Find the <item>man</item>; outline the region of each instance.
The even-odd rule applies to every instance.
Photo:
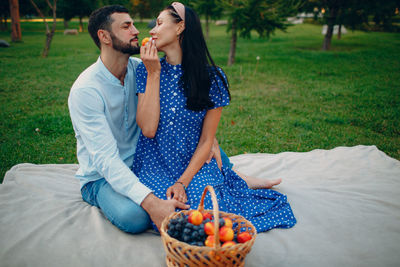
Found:
[[[174,199],[162,200],[156,197],[149,188],[143,185],[130,169],[132,165],[137,142],[140,131],[136,122],[136,113],[137,101],[135,77],[137,66],[141,60],[129,56],[139,53],[138,36],[139,32],[135,27],[127,9],[121,6],[106,6],[93,12],[89,19],[89,33],[100,50],[100,55],[97,61],[85,70],[81,74],[72,86],[68,101],[71,119],[77,141],[77,155],[80,166],[75,176],[80,180],[82,197],[86,202],[101,209],[104,215],[115,225],[122,230],[131,233],[140,233],[150,228],[150,218],[160,228],[162,220],[177,208],[188,210],[189,206]],[[142,59],[148,71],[148,82],[159,83],[160,67],[158,57]],[[218,146],[215,147],[217,161],[221,164]],[[226,164],[230,164],[228,158],[223,154],[222,161]]]

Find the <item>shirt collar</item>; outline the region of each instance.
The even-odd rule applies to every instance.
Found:
[[[99,55],[97,62],[99,69],[110,82],[117,84],[121,86],[123,86],[122,85],[119,79],[116,78],[107,68],[102,61],[100,56]],[[129,61],[127,67],[127,72],[125,76],[125,82],[130,70],[130,66]]]

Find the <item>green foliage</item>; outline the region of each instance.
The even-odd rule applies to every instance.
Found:
[[[156,17],[161,10],[166,7],[167,4],[165,2],[167,1],[161,0],[131,0],[132,12],[133,15],[138,15],[142,19],[147,18],[151,18]]]
[[[323,16],[325,24],[331,14],[329,10],[337,9],[336,17],[334,19],[334,23],[344,25],[349,28],[354,29],[368,30],[369,29],[382,29],[392,31],[397,29],[393,24],[396,14],[395,12],[400,8],[400,0],[305,0],[301,10],[307,12],[314,12],[317,14],[324,10]],[[373,25],[369,24],[373,21]],[[366,28],[364,24],[368,26]]]
[[[203,15],[208,19],[217,19],[221,17],[222,16],[223,8],[220,3],[222,1],[214,0],[194,0],[189,3],[193,8],[199,16]]]
[[[333,40],[333,51],[327,52],[320,51],[321,27],[313,25],[298,25],[288,28],[286,33],[277,32],[269,41],[257,38],[239,39],[236,65],[226,67],[229,39],[223,27],[211,25],[208,46],[216,64],[223,68],[229,78],[232,103],[224,109],[217,134],[218,141],[229,156],[246,153],[277,153],[285,151],[309,151],[313,149],[331,149],[338,146],[375,145],[390,156],[400,159],[400,94],[398,87],[400,80],[400,49],[400,40],[398,34],[375,32],[367,33],[356,31],[342,36],[342,40]],[[63,24],[59,21],[50,53],[46,59],[40,57],[44,39],[42,22],[22,22],[23,42],[14,44],[9,48],[0,48],[0,118],[0,182],[6,171],[16,164],[26,162],[38,164],[55,164],[76,163],[76,143],[68,112],[67,101],[70,88],[80,73],[97,59],[99,52],[87,32],[76,35],[63,35]],[[138,28],[142,35],[148,32],[146,23],[138,23]],[[10,32],[2,32],[0,39],[10,40]],[[77,22],[71,21],[71,27],[77,27]]]
[[[75,17],[80,17],[80,18],[88,16],[98,7],[98,1],[96,0],[59,0],[57,3],[57,11],[58,17],[61,17],[68,21]]]
[[[276,29],[285,30],[289,25],[286,21],[288,17],[296,14],[300,4],[300,1],[292,0],[223,0],[222,2],[229,18],[228,31],[231,31],[233,24],[242,37],[250,38],[252,30],[254,30],[258,33],[260,37],[269,37]]]

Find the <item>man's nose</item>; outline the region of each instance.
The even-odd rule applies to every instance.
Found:
[[[138,35],[140,33],[135,26],[132,26],[131,33],[135,35]]]

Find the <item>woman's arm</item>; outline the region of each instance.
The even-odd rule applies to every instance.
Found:
[[[167,197],[171,198],[171,194],[173,190],[172,187],[178,187],[181,189],[182,185],[178,183],[181,183],[187,187],[188,187],[192,179],[195,175],[201,168],[204,164],[208,158],[213,144],[218,125],[221,116],[222,110],[222,106],[214,109],[208,110],[205,117],[203,122],[202,131],[199,142],[195,151],[190,161],[188,166],[175,185],[171,187],[167,190]],[[182,200],[180,195],[175,196],[175,193],[173,198],[186,203],[186,196]]]
[[[138,93],[138,104],[136,117],[137,125],[141,128],[143,135],[149,138],[153,138],[155,136],[158,126],[160,115],[160,98],[159,94],[160,82],[160,77],[161,67],[157,53],[157,50],[155,46],[152,42],[148,42],[144,47],[141,47],[141,58],[146,68],[147,72],[147,80],[145,93]]]

